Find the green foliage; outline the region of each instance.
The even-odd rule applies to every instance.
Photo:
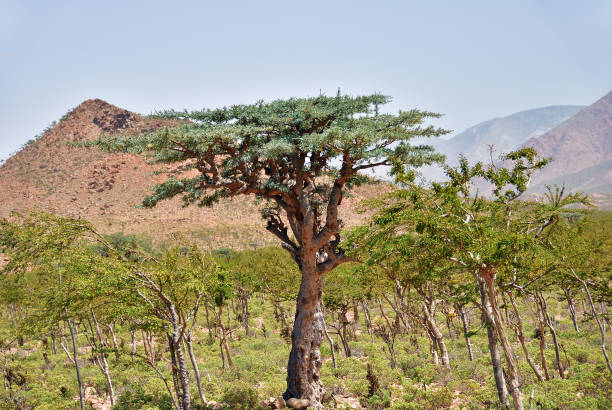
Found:
[[[251,409],[262,409],[266,407],[259,406],[259,397],[256,390],[252,387],[235,385],[232,389],[227,390],[222,397],[222,401],[225,407],[223,408],[244,410]]]
[[[132,390],[128,390],[121,395],[120,395],[116,404],[113,408],[113,410],[126,410],[148,408],[157,408],[161,410],[169,410],[173,409],[172,400],[168,394],[163,394],[157,397],[147,393],[141,385]]]
[[[406,165],[419,166],[443,159],[427,146],[410,146],[405,141],[418,136],[436,136],[444,134],[445,130],[419,126],[424,119],[439,117],[435,113],[413,110],[393,115],[380,113],[378,107],[389,102],[389,97],[376,94],[362,97],[339,96],[333,97],[295,98],[265,103],[261,101],[252,105],[237,105],[220,109],[186,112],[167,111],[156,114],[157,118],[189,120],[178,126],[136,138],[103,138],[91,144],[109,151],[148,153],[154,161],[167,163],[193,158],[200,158],[198,169],[203,175],[194,178],[170,181],[156,186],[154,194],[145,200],[144,206],[154,206],[158,201],[182,193],[185,203],[212,204],[220,198],[238,193],[253,193],[272,198],[276,191],[288,193],[294,190],[294,181],[285,171],[296,167],[295,159],[308,156],[310,161],[302,163],[295,171],[307,171],[313,178],[341,171],[330,166],[335,159],[347,154],[356,170],[369,168],[371,164],[390,165],[393,160]],[[261,171],[265,171],[265,177],[261,176],[252,184],[248,179]],[[223,158],[220,165],[213,166],[209,159],[216,156]],[[213,195],[205,195],[205,189],[218,189]],[[351,175],[348,182],[357,181],[357,175]]]

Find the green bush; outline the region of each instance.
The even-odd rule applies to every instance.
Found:
[[[236,386],[235,388],[226,390],[221,399],[225,408],[230,409],[254,409],[263,408],[258,404],[259,398],[257,391],[254,388],[245,386]]]

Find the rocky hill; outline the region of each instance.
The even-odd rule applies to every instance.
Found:
[[[211,208],[183,207],[180,198],[162,202],[152,209],[142,209],[137,207],[149,192],[151,186],[168,178],[164,170],[176,175],[181,173],[180,166],[150,165],[140,156],[129,154],[107,154],[94,149],[69,147],[68,142],[97,139],[101,133],[123,133],[132,135],[157,129],[169,124],[161,120],[148,118],[93,98],[82,103],[38,139],[7,160],[0,168],[0,216],[7,216],[13,211],[24,213],[39,208],[62,215],[90,220],[104,233],[120,232],[144,234],[156,241],[164,241],[173,233],[212,247],[252,247],[276,242],[274,237],[266,231],[259,215],[258,205],[250,198],[238,198],[223,201]],[[348,224],[358,223],[364,217],[354,212],[354,206],[365,197],[376,195],[380,187],[365,187],[356,190],[354,197],[344,199],[341,210]]]
[[[447,141],[436,141],[437,150],[446,155],[449,163],[453,164],[458,163],[457,159],[459,154],[466,156],[470,162],[482,161],[486,162],[490,160],[489,146],[493,144],[496,154],[508,152],[523,144],[528,139],[538,137],[579,112],[584,106],[569,105],[571,106],[551,106],[523,111],[505,117],[492,119],[481,123],[469,128]]]
[[[454,166],[458,165],[458,159],[460,155],[464,156],[472,163],[479,162],[490,163],[491,159],[490,147],[494,148],[493,155],[493,160],[497,159],[500,154],[512,151],[529,139],[540,136],[574,115],[585,107],[571,104],[561,106],[552,106],[527,110],[506,116],[485,121],[469,128],[447,140],[439,139],[422,142],[431,145],[439,152],[446,156],[447,163]],[[437,166],[423,168],[423,173],[426,179],[433,180],[444,180],[444,173],[441,167]]]
[[[565,184],[573,189],[591,193],[612,194],[612,91],[599,100],[579,112],[561,124],[540,136],[527,140],[523,145],[535,148],[542,155],[553,159],[549,165],[536,175],[532,184],[532,191],[542,190],[545,184]]]

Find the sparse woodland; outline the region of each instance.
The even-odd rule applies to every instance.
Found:
[[[161,183],[142,204],[146,207],[180,194],[188,205],[213,206],[219,198],[251,195],[261,200],[263,225],[279,240],[279,246],[255,249],[200,249],[177,235],[169,246],[155,247],[149,238],[121,233],[102,235],[90,222],[39,212],[0,220],[0,251],[5,257],[0,285],[0,368],[3,381],[0,393],[0,408],[112,408],[116,409],[281,408],[426,408],[604,409],[612,407],[612,369],[609,352],[612,255],[612,213],[593,210],[586,196],[553,186],[538,203],[524,198],[532,175],[548,163],[531,148],[506,154],[502,165],[469,164],[464,158],[456,168],[447,167],[445,183],[416,183],[415,168],[444,160],[429,147],[409,145],[411,138],[439,136],[447,132],[423,123],[439,115],[416,110],[390,115],[378,111],[389,99],[383,96],[348,97],[337,95],[190,112],[163,112],[156,116],[178,120],[181,125],[140,136],[117,138],[111,135],[89,144],[108,151],[140,153],[162,163],[182,162],[194,173],[189,178]],[[337,207],[355,185],[377,182],[360,174],[365,169],[388,166],[397,186],[388,194],[360,205],[370,216],[368,224],[346,228]],[[477,187],[492,186],[493,197],[482,198]]]

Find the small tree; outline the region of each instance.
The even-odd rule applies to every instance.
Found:
[[[380,113],[378,107],[391,101],[389,97],[378,95],[352,97],[338,95],[334,97],[295,98],[219,109],[188,112],[169,111],[158,114],[160,118],[184,120],[181,125],[143,136],[130,138],[106,138],[90,143],[108,151],[147,153],[157,162],[170,163],[187,161],[188,167],[197,171],[197,177],[173,179],[154,187],[154,193],[143,201],[145,206],[152,207],[161,200],[182,194],[185,204],[211,205],[221,198],[242,195],[252,195],[269,202],[263,213],[268,230],[276,236],[298,265],[302,275],[292,336],[292,349],[290,353],[285,400],[293,397],[309,399],[312,406],[319,407],[323,392],[319,371],[321,365],[320,348],[323,332],[323,317],[321,303],[322,275],[349,259],[339,246],[342,222],[338,215],[338,209],[346,190],[363,180],[358,172],[379,166],[395,165],[394,170],[399,171],[404,165],[416,167],[443,159],[428,146],[411,146],[406,142],[415,137],[431,137],[445,134],[445,130],[432,127],[421,127],[423,120],[439,114],[414,110],[393,115]]]

